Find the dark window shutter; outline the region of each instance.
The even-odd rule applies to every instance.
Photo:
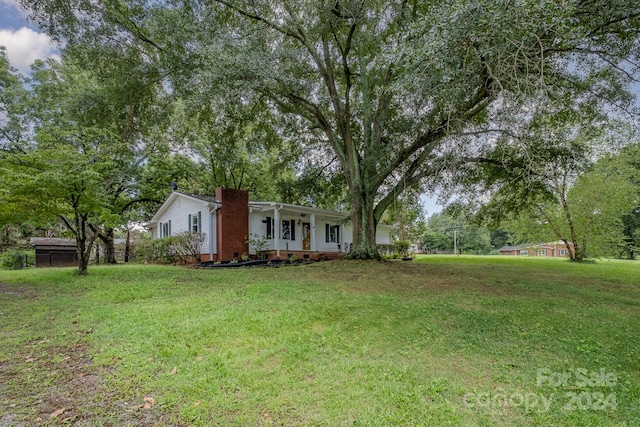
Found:
[[[290,239],[291,241],[295,241],[295,220],[291,220],[290,223]]]
[[[336,228],[336,243],[340,243],[340,226],[335,226]]]
[[[199,211],[198,214],[198,228],[197,232],[200,233],[202,232],[202,218],[201,211]]]
[[[188,233],[191,233],[192,223],[192,216],[190,213],[188,216]]]
[[[329,241],[330,243],[330,228],[329,224],[325,224],[325,236],[327,244]]]
[[[272,238],[272,221],[271,217],[267,217],[266,219],[267,229],[267,238],[270,239]]]

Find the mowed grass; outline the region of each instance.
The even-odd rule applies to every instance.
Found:
[[[541,425],[640,426],[640,263],[603,261],[592,264],[576,264],[565,261],[503,257],[449,257],[425,256],[412,262],[330,262],[274,269],[199,270],[174,267],[128,265],[92,267],[88,277],[75,276],[73,269],[0,271],[0,425],[61,425],[75,422],[79,425],[316,425],[320,426]]]

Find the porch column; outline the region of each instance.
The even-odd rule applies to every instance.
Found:
[[[311,251],[316,251],[316,238],[315,227],[316,229],[315,222],[315,214],[310,214],[310,248]]]
[[[279,239],[280,233],[280,229],[281,225],[280,223],[279,208],[275,207],[277,208],[274,208],[274,226],[272,232],[273,232],[274,246],[276,250],[276,255],[279,259],[280,255],[280,243],[279,245],[280,237]]]
[[[345,242],[344,235],[344,224],[341,223],[340,225],[339,232],[339,241],[338,243],[340,248],[340,252],[346,252],[345,249],[345,245],[344,240]]]

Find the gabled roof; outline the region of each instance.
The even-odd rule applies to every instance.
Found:
[[[164,212],[176,199],[181,197],[197,201],[202,202],[203,206],[211,208],[219,208],[222,204],[216,200],[214,196],[204,196],[185,193],[178,192],[174,191],[163,204],[158,210],[153,217],[147,224],[150,225],[157,223],[157,218],[161,216]]]
[[[498,251],[509,251],[518,250],[526,246],[528,246],[524,244],[519,244],[521,245],[505,246],[504,246],[498,249]]]
[[[553,241],[555,242],[538,243],[534,244],[530,243],[526,243],[512,246],[504,246],[498,249],[498,251],[510,251],[524,249],[548,248],[552,248],[557,245],[561,245],[564,246],[564,242],[560,241]]]
[[[42,246],[50,247],[69,247],[76,248],[76,242],[74,239],[54,238],[36,238],[32,237],[30,240],[30,245],[35,246],[44,247]]]
[[[191,198],[200,200],[211,203],[217,204],[221,204],[221,202],[214,197],[216,196],[211,196],[199,195],[188,193],[177,193]]]

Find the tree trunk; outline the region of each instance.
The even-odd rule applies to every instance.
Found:
[[[125,249],[124,258],[124,262],[127,263],[129,262],[130,250],[131,250],[130,241],[130,230],[131,229],[127,228],[126,239]]]
[[[91,252],[91,247],[93,242],[92,238],[87,245],[87,231],[88,225],[86,220],[87,214],[83,215],[76,212],[75,216],[76,234],[76,242],[78,262],[78,274],[83,275],[87,274],[88,265]]]
[[[374,215],[374,194],[367,194],[367,190],[351,189],[351,217],[353,232],[353,242],[350,250],[346,256],[349,259],[371,259],[380,260],[381,258],[377,250],[376,243],[376,232],[377,222]]]
[[[105,228],[105,233],[99,235],[100,239],[104,242],[104,254],[103,258],[105,264],[116,264],[117,262],[115,257],[114,228]]]

